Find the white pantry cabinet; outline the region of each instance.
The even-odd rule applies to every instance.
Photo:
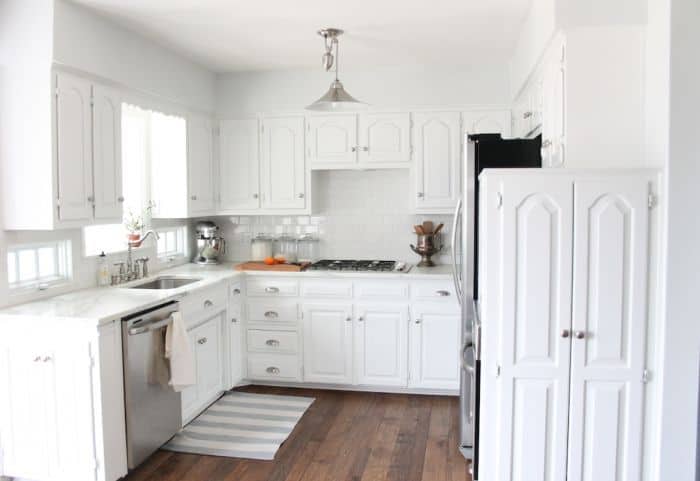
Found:
[[[336,169],[377,168],[409,168],[411,159],[410,126],[410,113],[374,113],[309,116],[307,120],[307,156],[312,169],[329,170]]]
[[[0,342],[0,440],[3,456],[0,475],[40,480],[71,479],[106,481],[113,481],[126,475],[126,448],[122,383],[111,382],[121,378],[121,339],[120,326],[116,321],[102,326],[97,334],[78,326],[68,329],[71,335],[59,332],[47,326],[39,327],[40,334],[31,338],[31,342],[15,340],[21,337],[15,327],[3,323],[17,320],[3,320],[1,340],[12,338],[13,342]]]
[[[480,244],[485,249],[480,257],[481,317],[483,322],[481,424],[497,428],[482,431],[480,449],[480,478],[505,481],[533,476],[555,480],[615,480],[622,471],[625,479],[641,479],[646,332],[648,328],[647,295],[649,282],[650,196],[656,180],[656,171],[606,172],[587,171],[566,175],[559,172],[485,171],[481,178],[484,213],[480,226]]]
[[[308,382],[315,382],[341,384],[351,384],[353,380],[353,312],[351,303],[341,303],[313,304],[309,303],[302,306],[303,328],[304,380]]]
[[[451,213],[456,205],[460,194],[461,148],[463,137],[460,126],[460,112],[422,112],[413,114],[413,144],[415,155],[413,200],[416,212],[435,213]]]
[[[409,350],[410,376],[408,384],[411,388],[445,389],[455,390],[459,388],[460,378],[460,352],[461,314],[457,305],[445,304],[434,302],[422,302],[412,305],[409,339]]]

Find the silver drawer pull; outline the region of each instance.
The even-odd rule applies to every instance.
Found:
[[[279,288],[278,287],[270,286],[271,287],[266,287],[265,290],[266,293],[277,293],[279,292]]]
[[[204,338],[200,338],[197,342],[201,345],[206,344],[207,340],[207,339],[205,336]]]
[[[235,295],[239,295],[241,292],[242,291],[238,288],[234,288],[233,290],[233,294]]]
[[[205,300],[203,305],[204,305],[205,308],[208,308],[213,306],[213,302],[209,300]]]
[[[445,297],[450,296],[450,292],[446,290],[438,290],[437,289],[436,294],[441,297]]]
[[[267,373],[276,375],[280,373],[280,372],[279,368],[270,366],[272,367],[268,367],[266,370]]]
[[[269,318],[278,318],[279,316],[279,314],[275,311],[267,311],[264,313],[264,317]]]
[[[238,322],[237,318],[232,318],[231,321],[232,323],[236,323]]]
[[[280,342],[278,340],[272,339],[268,339],[265,344],[272,347],[276,347],[279,346]]]
[[[36,356],[35,358],[34,356],[33,362],[40,362],[42,358],[40,357],[42,356]]]

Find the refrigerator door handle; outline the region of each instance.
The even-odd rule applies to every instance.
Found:
[[[460,198],[456,207],[452,225],[451,247],[452,253],[452,269],[453,279],[458,300],[460,305],[463,303],[463,294],[459,279],[457,263],[457,247],[456,243],[457,241],[458,225],[462,208],[462,199]]]

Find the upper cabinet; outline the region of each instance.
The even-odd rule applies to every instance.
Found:
[[[193,214],[203,214],[212,213],[215,207],[214,188],[214,176],[213,135],[212,122],[209,118],[192,116],[188,119],[187,128],[187,144],[189,195],[189,211]]]
[[[306,166],[305,149],[304,118],[300,116],[279,116],[259,119],[229,120],[222,121],[220,125],[219,162],[219,203],[217,212],[221,214],[258,214],[307,213],[311,210],[307,193],[310,180]]]
[[[505,138],[511,137],[511,112],[507,110],[484,110],[482,111],[470,111],[462,113],[462,126],[465,133],[470,134],[485,134],[496,133],[500,134]]]
[[[95,207],[94,218],[98,221],[121,219],[122,215],[122,205],[124,201],[122,186],[121,123],[121,99],[115,90],[94,84],[93,89],[93,173],[95,193]]]
[[[461,150],[462,137],[460,126],[460,112],[422,112],[413,114],[413,144],[415,153],[414,180],[414,190],[412,195],[415,200],[415,210],[419,212],[440,213],[451,213],[457,203],[460,194]]]
[[[307,155],[311,169],[324,169],[409,168],[411,159],[410,128],[410,113],[367,113],[366,114],[326,115],[310,116],[307,121]]]

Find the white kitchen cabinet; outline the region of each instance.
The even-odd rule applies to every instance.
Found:
[[[347,115],[325,115],[311,116],[307,118],[307,148],[308,160],[313,168],[318,166],[333,167],[346,167],[351,166],[357,162],[357,116],[353,114]]]
[[[367,168],[396,167],[402,168],[409,167],[411,159],[410,113],[373,113],[360,115],[358,121],[359,128],[358,149],[359,164]]]
[[[193,215],[204,215],[212,213],[215,206],[214,187],[213,129],[211,119],[192,115],[188,117],[187,126],[187,151],[189,206],[189,212]]]
[[[510,137],[511,131],[511,112],[508,110],[485,110],[481,111],[470,111],[462,112],[462,123],[463,131],[468,134],[500,134],[505,138]]]
[[[230,120],[222,121],[220,125],[219,182],[220,201],[219,208],[220,213],[234,213],[242,211],[254,211],[260,209],[260,178],[259,131],[257,119],[246,119],[244,120]]]
[[[304,131],[304,117],[274,117],[266,118],[261,122],[262,136],[261,193],[261,208],[270,210],[303,209],[307,206],[306,202],[307,178],[305,164]]]
[[[356,382],[361,385],[406,386],[408,374],[407,357],[408,339],[408,306],[404,304],[381,303],[383,304],[355,304],[356,322],[354,333],[354,353]]]
[[[480,473],[481,479],[506,480],[548,475],[551,480],[618,479],[621,471],[626,479],[641,478],[641,440],[643,427],[644,377],[647,312],[649,213],[648,201],[655,174],[649,170],[614,173],[586,172],[564,176],[543,171],[536,173],[488,173],[481,179],[484,214],[481,218],[480,243],[485,248],[480,258],[481,314],[483,322],[481,423],[499,428],[482,431]]]
[[[313,304],[309,303],[302,306],[303,319],[304,381],[340,384],[351,384],[353,380],[353,324],[352,305],[348,303]]]
[[[412,305],[409,339],[409,354],[410,376],[408,384],[410,388],[442,389],[455,390],[459,388],[460,378],[460,356],[461,316],[458,306],[448,304],[432,302],[423,302]]]
[[[93,104],[92,128],[93,142],[94,210],[94,216],[96,223],[122,222],[122,206],[124,201],[123,192],[121,142],[121,97],[115,90],[94,84],[92,88]]]
[[[242,298],[243,298],[243,290],[241,282],[235,282],[230,285],[229,292],[228,325],[229,379],[228,386],[233,387],[240,383],[245,376],[244,369],[244,355],[245,351],[244,336],[244,325]]]
[[[461,155],[460,157],[462,138],[460,124],[460,114],[456,112],[422,112],[413,114],[413,129],[412,133],[415,161],[413,178],[414,186],[413,198],[416,212],[431,213],[451,213],[456,205],[459,197],[460,189]]]
[[[120,331],[115,322],[99,328],[99,338],[75,326],[68,336],[45,326],[40,335],[32,337],[32,342],[17,341],[17,326],[2,325],[0,339],[13,339],[13,342],[0,342],[0,386],[0,431],[3,453],[0,475],[41,480],[58,479],[89,479],[113,481],[126,475],[126,449],[122,383],[115,389],[109,384],[121,375]]]

